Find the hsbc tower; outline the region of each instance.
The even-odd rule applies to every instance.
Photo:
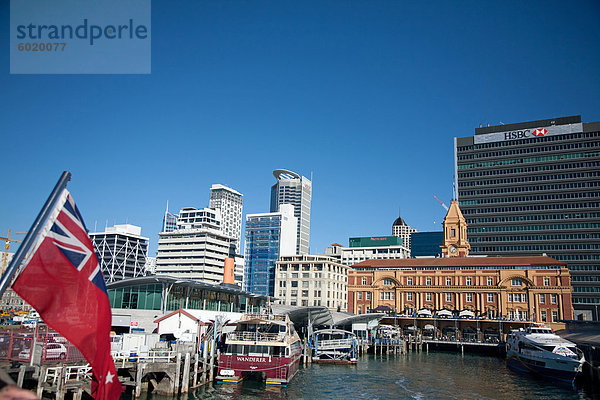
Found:
[[[572,297],[575,319],[600,320],[600,122],[581,123],[581,115],[551,119],[476,128],[474,136],[455,138],[455,176],[459,205],[468,225],[468,236],[472,255],[511,256],[544,254],[567,263],[571,273],[573,289]],[[535,304],[540,309],[551,310],[556,299],[540,295]],[[553,282],[533,282],[533,284],[550,286]],[[547,312],[548,318],[552,318],[552,312]]]

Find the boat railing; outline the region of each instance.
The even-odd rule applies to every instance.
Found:
[[[353,339],[351,338],[347,338],[345,339],[339,339],[321,340],[317,340],[316,343],[318,348],[325,348],[332,349],[347,348],[352,347],[353,343]]]
[[[276,342],[280,342],[284,341],[285,337],[285,333],[264,333],[248,331],[242,332],[233,332],[229,333],[227,337],[227,341],[257,341]]]
[[[269,320],[282,321],[286,321],[286,315],[263,314],[262,314],[246,314],[242,315],[241,320],[252,320],[256,319]]]

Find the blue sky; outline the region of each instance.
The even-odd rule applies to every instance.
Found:
[[[153,256],[167,199],[173,212],[184,206],[207,207],[210,184],[222,183],[244,193],[244,213],[268,212],[273,169],[283,168],[314,177],[311,225],[311,252],[320,253],[332,242],[347,243],[352,236],[389,235],[399,209],[408,224],[422,231],[439,230],[445,211],[432,197],[436,195],[448,203],[452,195],[453,165],[453,137],[471,136],[480,124],[510,123],[580,114],[584,122],[600,121],[600,3],[596,1],[558,2],[524,2],[278,1],[152,1],[152,73],[148,75],[9,75],[9,8],[7,0],[0,2],[0,130],[3,180],[0,213],[0,234],[27,230],[63,170],[72,171],[70,187],[89,229],[125,222],[141,226]]]

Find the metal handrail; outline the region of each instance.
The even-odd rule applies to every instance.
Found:
[[[227,341],[256,341],[279,342],[285,342],[285,332],[277,333],[263,333],[246,331],[244,332],[233,332],[229,333],[227,337]]]

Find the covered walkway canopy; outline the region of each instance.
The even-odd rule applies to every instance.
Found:
[[[277,304],[272,304],[271,309],[274,314],[288,314],[288,315],[297,328],[308,326],[309,318],[312,323],[314,329],[321,327],[330,327],[347,328],[356,323],[367,323],[373,320],[379,320],[386,315],[382,313],[376,313],[353,315],[355,314],[331,311],[327,307],[319,306],[293,306]]]

